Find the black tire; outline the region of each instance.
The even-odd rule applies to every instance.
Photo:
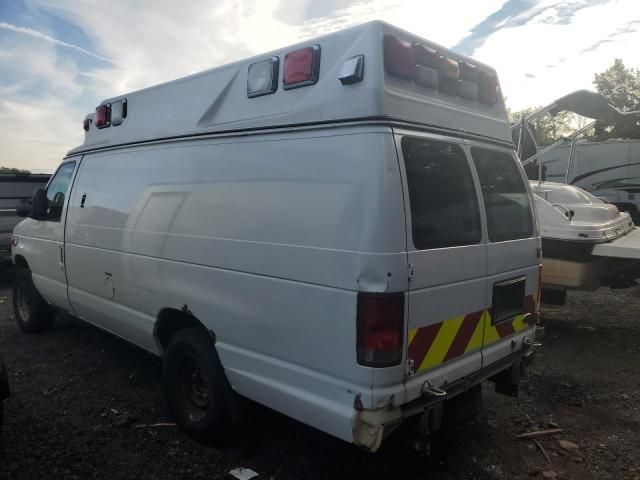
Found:
[[[180,331],[173,336],[165,353],[163,367],[163,390],[170,410],[174,416],[179,427],[190,436],[204,443],[220,443],[225,440],[231,421],[230,410],[227,404],[229,386],[215,348],[214,341],[207,331],[201,327],[190,327]]]
[[[24,331],[28,333],[41,333],[50,329],[54,322],[56,313],[41,296],[33,283],[30,270],[24,268],[17,269],[13,287],[13,305],[16,321],[19,327]]]

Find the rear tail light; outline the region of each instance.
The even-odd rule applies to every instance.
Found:
[[[402,41],[396,37],[391,35],[386,35],[384,38],[383,49],[384,47],[384,66],[385,70],[388,74],[409,80],[413,80],[416,76],[416,52],[412,44],[407,42]]]
[[[483,71],[479,71],[477,76],[478,78],[478,98],[480,102],[490,105],[496,104],[498,100],[498,94],[499,86],[497,77],[495,74]]]
[[[109,103],[104,105],[101,105],[96,108],[94,120],[96,128],[104,128],[110,126],[110,107]]]
[[[18,245],[18,236],[13,235],[12,237],[11,235],[11,245],[14,247]]]
[[[404,339],[404,293],[387,294],[367,293],[359,293],[357,301],[357,360],[360,365],[375,367],[387,367],[400,364],[402,359]]]
[[[314,84],[318,81],[320,62],[320,45],[316,45],[309,47],[294,51],[287,54],[284,59],[283,76],[283,87],[285,90]]]

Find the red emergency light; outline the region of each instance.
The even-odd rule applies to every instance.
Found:
[[[396,37],[391,35],[385,35],[383,43],[384,53],[384,65],[385,71],[391,75],[409,80],[413,80],[416,76],[416,65],[417,63],[416,52],[412,44],[407,42],[402,41]]]
[[[109,103],[104,105],[101,105],[96,108],[95,113],[94,120],[96,128],[104,128],[110,126],[110,107]]]
[[[309,47],[303,48],[286,54],[284,58],[283,77],[283,87],[285,90],[314,84],[318,81],[320,62],[320,45],[314,45]]]

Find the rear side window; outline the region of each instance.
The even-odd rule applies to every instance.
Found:
[[[469,163],[462,148],[455,144],[427,139],[404,137],[401,142],[407,178],[412,224],[412,234],[415,247],[420,250],[475,244],[481,241],[482,236],[478,202]]]
[[[527,238],[533,236],[533,220],[529,194],[524,180],[513,156],[507,153],[494,150],[472,147],[471,153],[479,177],[484,198],[489,238],[492,242],[496,242]]]

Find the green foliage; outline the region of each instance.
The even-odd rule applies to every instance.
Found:
[[[604,95],[616,107],[622,111],[631,111],[640,110],[640,71],[635,69],[625,67],[622,59],[615,59],[614,64],[602,73],[596,74],[593,83],[598,93]],[[640,138],[640,126],[637,120],[631,120],[610,125],[598,123],[595,129],[595,139],[601,141],[610,138],[631,138],[636,139]]]
[[[0,174],[12,174],[25,175],[29,175],[32,173],[29,171],[20,169],[1,166],[0,167]]]
[[[616,59],[611,67],[599,74],[595,74],[594,85],[598,93],[602,94],[616,107],[622,111],[633,111],[640,110],[640,70],[626,68],[621,59]],[[532,127],[539,147],[551,144],[565,136],[569,135],[589,122],[590,120],[569,112],[562,112],[554,117],[546,115],[538,119]],[[636,119],[611,125],[598,122],[593,130],[583,136],[592,141],[603,141],[610,138],[627,138],[636,139],[640,138],[640,124]],[[542,107],[538,107],[510,113],[511,121],[515,122],[521,119],[523,115],[530,115]]]
[[[550,145],[563,137],[568,135],[575,129],[574,124],[575,114],[568,112],[562,112],[554,116],[546,115],[536,120],[532,127],[538,146],[545,146]],[[533,107],[516,112],[510,113],[511,121],[514,122],[521,120],[523,116],[527,116],[541,109],[543,107]]]

